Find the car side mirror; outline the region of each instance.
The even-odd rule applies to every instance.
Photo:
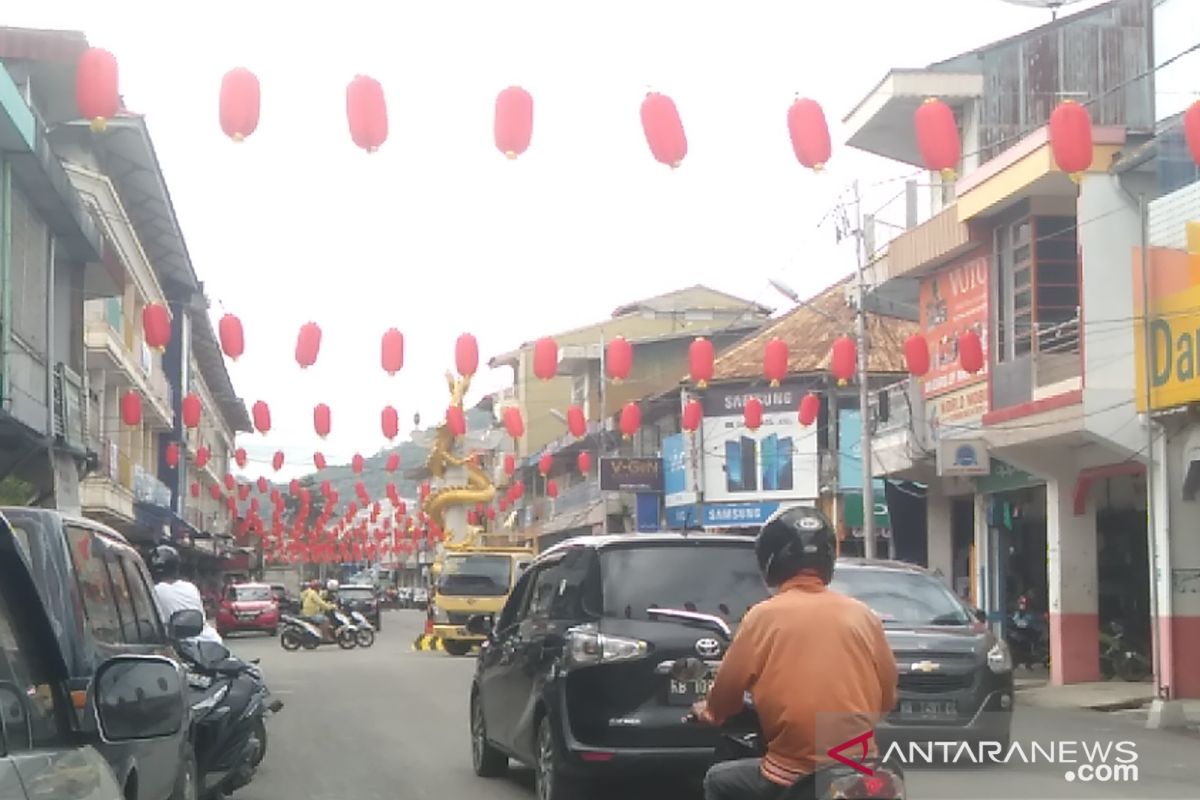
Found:
[[[465,626],[468,632],[476,635],[489,636],[492,632],[494,625],[494,621],[491,615],[477,614],[468,618]]]
[[[204,616],[201,611],[193,609],[184,609],[174,612],[170,618],[168,627],[170,636],[176,640],[192,638],[202,634],[204,627]]]
[[[97,669],[93,679],[94,709],[102,741],[112,743],[161,738],[175,735],[182,729],[188,714],[185,698],[183,673],[175,662],[158,656],[120,655],[107,660]]]
[[[973,610],[973,614],[978,621],[985,624],[988,620],[987,612],[981,609],[977,608]]]

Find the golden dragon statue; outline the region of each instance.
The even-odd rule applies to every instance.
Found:
[[[465,537],[458,537],[446,529],[446,510],[459,506],[473,508],[480,504],[490,503],[496,495],[496,488],[490,479],[478,466],[472,453],[462,458],[456,455],[456,438],[444,421],[437,429],[434,442],[425,464],[433,478],[443,484],[432,490],[423,503],[422,509],[434,524],[446,533],[446,550],[466,550],[477,545],[483,529],[477,526],[466,525]],[[451,407],[463,408],[463,402],[471,381],[470,375],[457,377],[447,371],[446,377],[451,397]],[[444,483],[449,468],[463,468],[466,472],[466,485]]]

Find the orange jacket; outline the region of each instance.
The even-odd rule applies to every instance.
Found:
[[[816,575],[800,575],[785,583],[775,596],[758,604],[747,613],[722,663],[708,698],[708,708],[718,725],[743,709],[745,692],[751,692],[767,744],[767,754],[763,761],[763,776],[779,785],[789,785],[815,769],[817,763],[831,760],[824,754],[832,747],[869,731],[896,704],[897,666],[879,618],[860,601],[827,589]],[[861,759],[861,747],[846,749],[846,758]]]

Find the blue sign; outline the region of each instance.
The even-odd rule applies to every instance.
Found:
[[[665,508],[665,527],[669,529],[682,529],[691,526],[698,526],[697,514],[698,512],[696,503],[669,507]]]
[[[779,501],[762,501],[760,502],[738,502],[706,504],[703,510],[703,526],[708,527],[746,527],[762,525],[780,506]]]
[[[661,526],[660,519],[660,496],[656,493],[637,493],[636,498],[636,523],[638,532],[654,532],[659,530]]]
[[[664,495],[669,495],[685,492],[689,490],[687,479],[687,444],[685,440],[685,435],[681,433],[666,437],[662,441],[661,449],[664,473]]]
[[[862,489],[863,469],[861,430],[861,420],[858,410],[843,409],[839,415],[838,432],[838,472],[837,481],[840,493]],[[876,477],[874,487],[877,493],[884,491],[884,480]]]

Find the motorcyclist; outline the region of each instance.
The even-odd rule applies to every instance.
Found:
[[[151,573],[156,582],[155,594],[160,613],[165,625],[168,624],[173,614],[181,610],[197,610],[205,617],[205,623],[201,634],[195,638],[202,641],[210,641],[223,644],[222,638],[211,626],[208,621],[204,602],[198,589],[193,583],[180,577],[181,563],[180,556],[176,548],[166,544],[157,546],[152,552],[149,563]]]
[[[830,760],[826,750],[869,731],[896,703],[897,667],[879,618],[862,602],[828,589],[836,558],[836,532],[825,516],[813,508],[795,507],[776,512],[763,526],[755,542],[759,568],[773,596],[752,608],[746,615],[724,657],[708,697],[694,705],[693,713],[700,722],[718,726],[743,710],[747,691],[753,700],[767,747],[766,757],[717,763],[708,771],[704,783],[705,800],[752,800],[778,797],[782,787],[792,786]]]
[[[328,613],[336,608],[335,604],[326,599],[321,593],[319,581],[313,580],[301,595],[301,616],[320,628],[325,638],[331,638],[331,626]]]

